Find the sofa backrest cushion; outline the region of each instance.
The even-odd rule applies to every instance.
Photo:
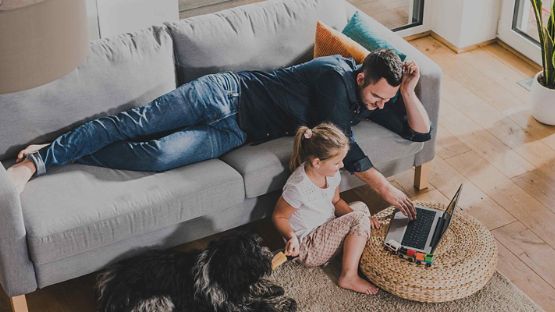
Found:
[[[166,27],[153,27],[131,34],[126,34],[111,38],[102,39],[91,43],[88,57],[78,68],[62,78],[36,88],[14,93],[0,94],[0,160],[14,157],[20,149],[28,144],[49,142],[58,135],[87,120],[105,113],[112,114],[134,106],[140,106],[175,88],[175,72],[172,41]]]
[[[272,0],[234,8],[207,15],[198,16],[167,24],[174,40],[175,48],[178,85],[207,74],[225,71],[252,70],[268,70],[296,64],[311,58],[317,20],[319,20],[340,31],[347,23],[344,0]]]

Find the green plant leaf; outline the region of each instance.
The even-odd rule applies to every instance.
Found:
[[[547,64],[546,59],[547,53],[546,55],[545,46],[546,33],[544,30],[542,14],[541,15],[543,3],[542,0],[530,0],[533,8],[536,20],[537,27],[542,55],[542,67],[545,73]]]
[[[551,12],[548,18],[547,29],[548,32],[550,33],[552,38],[554,38],[555,36],[555,1],[553,1]]]
[[[555,55],[555,39],[553,35],[546,31],[546,38],[545,38],[543,51],[545,52],[543,56],[545,61],[544,72],[544,76],[546,87],[551,88],[555,88],[555,73],[554,64],[553,60]]]

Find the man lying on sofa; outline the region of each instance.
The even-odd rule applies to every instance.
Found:
[[[329,120],[343,130],[350,140],[350,149],[344,161],[346,169],[364,181],[387,201],[413,219],[416,214],[413,204],[405,194],[390,184],[384,176],[374,168],[371,162],[354,140],[351,127],[363,119],[369,119],[397,133],[407,140],[422,142],[430,139],[431,126],[427,113],[414,91],[420,76],[419,67],[413,62],[404,62],[391,50],[377,50],[367,56],[361,66],[352,60],[337,55],[318,58],[302,64],[266,72],[257,71],[231,72],[207,75],[185,84],[144,106],[89,121],[62,135],[49,144],[31,145],[18,154],[17,163],[6,171],[20,193],[33,175],[39,176],[45,174],[49,168],[74,162],[118,169],[142,171],[163,171],[217,157],[248,142],[259,143],[283,136],[292,135],[300,125],[312,126]],[[385,105],[400,90],[402,105]]]

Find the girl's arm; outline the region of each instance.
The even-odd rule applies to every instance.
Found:
[[[300,244],[297,237],[291,227],[289,221],[289,219],[295,210],[295,208],[290,205],[280,196],[277,202],[272,216],[272,220],[274,224],[277,229],[286,240],[285,254],[289,256],[297,256],[299,253],[299,246]]]
[[[282,196],[280,196],[276,204],[272,217],[273,222],[275,226],[285,239],[288,240],[295,236],[294,232],[291,227],[289,223],[289,219],[295,210],[295,208],[290,205],[284,200]]]
[[[339,187],[337,187],[335,191],[334,198],[333,196],[332,202],[335,208],[335,212],[336,216],[341,216],[348,213],[352,212],[354,210],[342,199],[341,198],[339,192]]]

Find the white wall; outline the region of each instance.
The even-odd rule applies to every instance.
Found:
[[[500,14],[501,2],[500,0],[466,0],[464,4],[462,29],[460,43],[461,47],[466,47],[486,41],[496,38],[497,34],[497,27]]]
[[[133,32],[154,25],[158,25],[168,21],[177,21],[179,17],[178,0],[87,0],[87,5],[89,24],[89,33],[92,40],[99,38],[108,37],[124,33]],[[94,21],[96,19],[96,26]]]
[[[456,47],[461,49],[496,38],[497,34],[497,26],[500,14],[501,4],[501,0],[435,0],[426,2],[426,5],[434,5],[434,14],[431,18],[431,30],[438,34]]]
[[[463,2],[467,0],[447,0],[449,1],[440,0],[438,1],[430,1],[425,4],[434,5],[434,16],[431,17],[432,31],[433,31],[454,45],[459,46],[460,42],[463,14],[462,16],[463,8]]]

